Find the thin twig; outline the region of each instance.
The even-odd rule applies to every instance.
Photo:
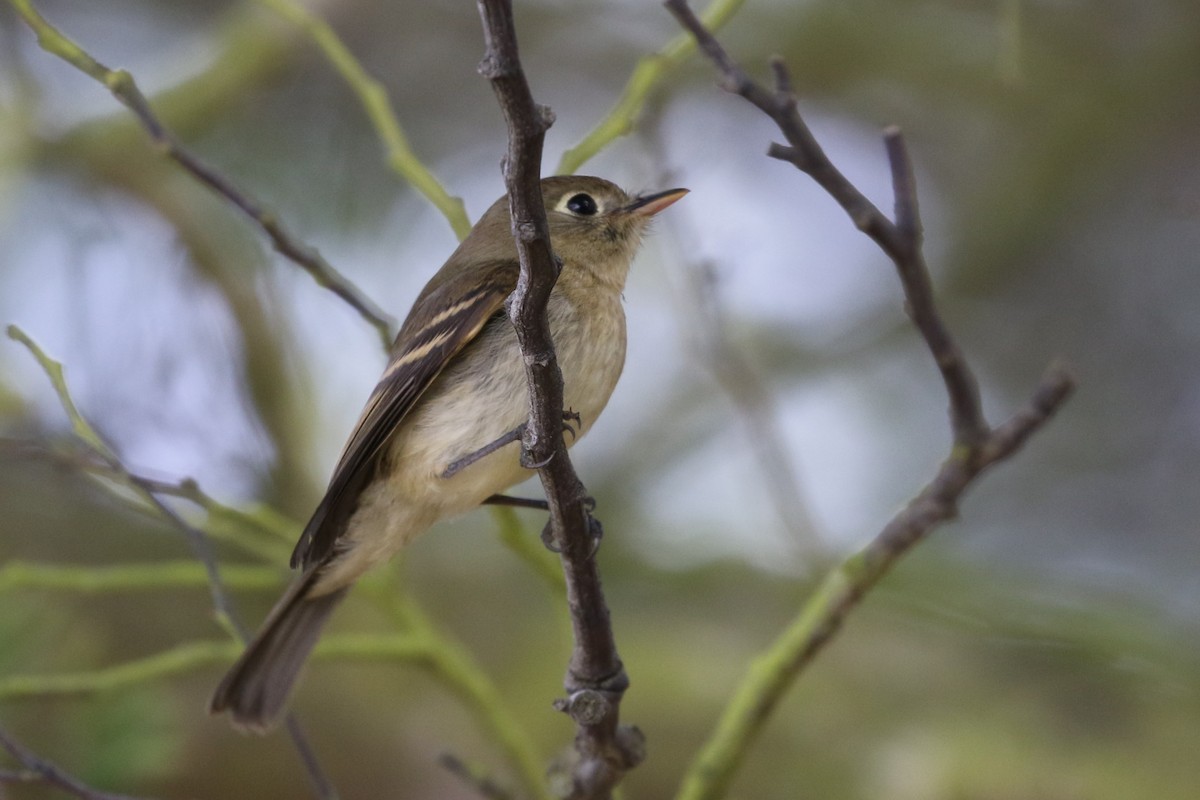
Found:
[[[0,566],[0,594],[23,590],[38,589],[77,594],[91,594],[169,590],[208,586],[208,575],[201,564],[194,561],[163,561],[97,566],[49,564],[11,560]],[[222,568],[222,576],[227,587],[245,590],[278,590],[286,578],[279,569],[265,566],[231,565]]]
[[[232,640],[186,642],[148,656],[97,669],[75,672],[19,674],[0,677],[0,700],[46,697],[81,696],[133,687],[211,666],[227,665],[242,652],[242,644]],[[404,663],[426,666],[435,656],[436,642],[425,635],[404,634],[335,634],[323,638],[314,650],[313,658],[318,661],[330,659]]]
[[[482,797],[492,800],[513,800],[513,794],[500,785],[478,766],[467,763],[452,753],[447,752],[439,756],[438,763],[473,789]]]
[[[460,240],[470,232],[471,224],[461,199],[450,195],[431,172],[413,152],[383,85],[370,75],[337,35],[330,25],[294,0],[258,0],[305,30],[358,97],[386,151],[389,166],[405,179],[443,214]]]
[[[577,145],[565,151],[556,169],[558,175],[576,173],[581,166],[618,138],[631,132],[636,121],[651,95],[670,73],[692,55],[696,48],[693,38],[684,33],[675,37],[661,49],[640,59],[616,103],[594,128]],[[746,0],[712,0],[702,13],[701,18],[708,29],[716,31],[723,27],[744,4]]]
[[[272,242],[277,251],[306,271],[320,286],[332,292],[351,306],[377,330],[385,349],[390,347],[396,322],[338,271],[314,248],[297,239],[283,224],[276,215],[182,145],[157,117],[131,75],[126,70],[113,70],[98,61],[46,21],[33,7],[30,0],[9,0],[37,36],[39,45],[48,52],[59,57],[104,85],[114,97],[133,113],[161,153],[177,163],[197,180],[228,200],[259,226]]]
[[[771,62],[776,84],[773,92],[753,81],[741,70],[682,0],[666,0],[665,6],[694,37],[719,70],[722,87],[747,99],[775,122],[789,144],[771,144],[767,155],[788,162],[808,174],[845,209],[857,227],[872,238],[893,262],[901,280],[907,312],[921,334],[941,374],[949,400],[949,421],[953,437],[952,450],[933,479],[896,515],[870,543],[827,576],[793,622],[755,663],[727,706],[714,731],[686,773],[677,800],[714,800],[723,796],[758,733],[802,670],[839,631],[847,615],[906,552],[957,513],[959,500],[984,471],[1010,456],[1054,415],[1073,391],[1074,379],[1062,365],[1052,365],[1041,380],[1030,402],[1007,422],[992,429],[984,418],[974,375],[938,313],[922,248],[922,229],[912,166],[901,132],[892,126],[883,133],[893,183],[895,222],[888,219],[833,166],[801,118],[786,67],[778,58]]]
[[[772,144],[768,150],[769,156],[789,162],[809,175],[842,206],[857,227],[869,236],[894,261],[906,295],[906,310],[926,342],[940,370],[949,395],[956,443],[977,445],[986,432],[975,378],[934,307],[931,283],[920,244],[920,227],[910,165],[900,132],[894,128],[885,133],[898,205],[904,210],[904,227],[892,223],[832,164],[800,116],[784,64],[777,59],[772,64],[777,84],[774,92],[753,81],[732,59],[682,0],[669,0],[664,4],[696,38],[702,49],[719,68],[722,88],[741,96],[768,115],[776,123],[789,145]]]
[[[695,357],[725,394],[745,432],[745,437],[759,474],[779,518],[794,544],[806,555],[816,556],[822,548],[817,527],[802,496],[802,484],[781,438],[778,413],[767,383],[748,357],[736,347],[730,338],[719,293],[716,266],[709,261],[695,260],[678,269],[684,289],[679,307],[685,335],[690,340]],[[660,124],[646,125],[644,140],[653,163],[665,164],[670,160],[659,134]],[[676,232],[679,222],[675,222],[666,232],[673,233],[670,250],[684,252],[683,240],[689,238]],[[665,169],[656,185],[673,185],[678,183]]]
[[[496,685],[463,646],[434,625],[407,593],[390,590],[377,592],[375,596],[382,606],[391,612],[410,638],[424,646],[426,653],[421,662],[423,667],[457,697],[464,707],[473,713],[489,739],[506,755],[525,787],[525,796],[535,800],[552,800],[546,785],[544,764],[532,739],[509,709]]]
[[[132,796],[103,792],[86,785],[51,762],[37,756],[30,750],[16,741],[4,730],[0,728],[0,745],[24,770],[16,773],[0,770],[0,784],[11,782],[33,783],[38,782],[52,786],[82,800],[138,800]]]
[[[156,519],[162,519],[157,507],[145,502],[144,495],[129,492],[125,472],[129,471],[137,481],[154,494],[188,500],[204,510],[210,521],[205,534],[215,540],[224,541],[267,563],[276,564],[285,559],[292,545],[282,543],[295,538],[294,523],[266,507],[245,511],[223,504],[203,491],[193,477],[170,481],[138,474],[123,468],[115,468],[90,449],[52,447],[40,442],[0,437],[0,454],[24,458],[34,458],[90,476],[111,495],[134,511]]]
[[[545,131],[554,119],[548,108],[536,105],[520,64],[511,0],[479,0],[486,50],[479,70],[491,83],[510,133],[504,168],[514,235],[520,259],[520,276],[509,307],[526,367],[532,409],[524,446],[532,462],[546,465],[538,470],[549,506],[548,535],[560,550],[575,641],[565,681],[568,698],[562,705],[576,723],[576,748],[581,758],[574,772],[574,798],[608,798],[624,773],[641,759],[640,735],[619,725],[619,705],[629,682],[617,651],[593,553],[594,532],[584,488],[570,461],[561,432],[563,385],[546,319],[546,306],[557,276],[543,207],[539,172]]]

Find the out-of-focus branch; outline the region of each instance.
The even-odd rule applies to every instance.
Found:
[[[153,655],[98,669],[75,672],[20,674],[0,677],[0,700],[7,700],[37,697],[81,695],[126,688],[211,665],[227,664],[241,653],[242,645],[234,640],[188,642]]]
[[[531,570],[541,578],[554,596],[559,599],[565,598],[565,583],[563,574],[557,559],[543,546],[530,536],[513,510],[506,507],[493,508],[493,518],[497,524],[499,540],[529,566]]]
[[[715,264],[704,260],[695,260],[677,269],[683,288],[678,306],[683,328],[696,360],[709,373],[728,399],[742,427],[760,478],[782,524],[800,551],[809,556],[817,555],[821,547],[815,524],[801,494],[802,485],[780,436],[777,410],[768,385],[749,358],[734,345],[729,336],[719,290]],[[659,135],[660,124],[645,125],[645,142],[653,162],[666,166],[670,159]],[[673,234],[671,245],[676,252],[685,252],[684,242],[688,237],[675,230],[681,224],[677,222],[666,231]],[[673,185],[677,183],[664,168],[657,185]]]
[[[36,697],[84,695],[127,688],[212,666],[226,665],[240,654],[243,647],[240,642],[230,641],[196,641],[184,643],[150,656],[99,669],[76,672],[11,675],[0,679],[0,701]],[[350,634],[332,635],[323,639],[314,651],[314,659],[404,662],[423,665],[432,657],[433,641],[422,635],[405,633],[398,634]]]
[[[183,533],[196,558],[204,568],[214,611],[219,622],[244,644],[247,638],[244,627],[240,624],[218,568],[215,552],[205,532],[190,523],[157,493],[153,482],[132,472],[79,411],[69,392],[61,363],[51,358],[19,327],[10,324],[7,329],[8,336],[26,347],[49,377],[78,440],[90,450],[89,455],[107,466],[110,474],[141,500]],[[337,792],[317,760],[294,715],[289,714],[286,723],[289,735],[317,795],[325,800],[335,800]]]
[[[407,635],[424,645],[426,653],[420,664],[446,686],[475,717],[490,738],[502,751],[520,776],[529,796],[535,800],[553,800],[545,786],[543,762],[532,739],[509,710],[497,686],[479,666],[463,646],[436,627],[406,593],[395,591],[394,586],[380,586],[391,590],[377,592],[375,596],[380,605],[390,611]],[[393,565],[391,584],[400,582]]]
[[[800,549],[811,555],[816,553],[820,545],[816,537],[816,528],[800,495],[800,482],[780,436],[776,409],[768,387],[748,359],[731,344],[725,329],[723,311],[719,303],[712,264],[700,263],[688,275],[690,294],[696,302],[694,309],[699,323],[694,325],[696,350],[701,361],[729,398],[742,422],[762,478],[780,519]]]
[[[664,4],[696,38],[702,50],[716,64],[721,76],[721,88],[743,97],[770,117],[787,139],[788,145],[773,143],[768,150],[768,156],[789,162],[809,175],[842,206],[856,226],[865,233],[894,261],[904,289],[908,314],[924,338],[938,366],[949,395],[956,444],[977,444],[987,432],[975,378],[934,307],[931,282],[921,247],[922,236],[911,168],[900,131],[894,127],[885,132],[885,141],[891,165],[896,205],[896,222],[890,221],[832,164],[800,115],[785,65],[778,58],[771,61],[777,84],[774,92],[751,80],[732,59],[682,0],[669,0]]]
[[[773,92],[755,83],[738,67],[682,0],[666,0],[666,5],[719,69],[722,87],[745,98],[775,121],[789,144],[772,144],[767,155],[790,163],[808,174],[847,211],[856,226],[872,238],[894,263],[903,287],[906,309],[935,360],[948,396],[953,448],[936,475],[870,543],[828,575],[794,621],[754,664],[731,700],[715,730],[687,772],[678,795],[679,800],[713,800],[723,796],[754,739],[801,671],[839,631],[848,614],[905,553],[942,523],[955,517],[960,499],[983,471],[1007,458],[1048,421],[1072,393],[1075,380],[1061,364],[1050,366],[1027,405],[1008,421],[992,429],[983,416],[975,376],[938,313],[922,249],[922,232],[913,171],[902,135],[896,127],[885,130],[884,139],[892,176],[896,220],[889,220],[832,165],[801,118],[786,69],[779,59],[772,61],[776,85]]]
[[[266,563],[277,564],[286,561],[296,534],[296,525],[269,507],[261,506],[248,510],[241,510],[224,504],[207,494],[192,477],[171,481],[121,471],[89,448],[54,448],[39,442],[0,437],[0,455],[22,458],[34,458],[96,478],[96,483],[131,510],[154,519],[162,519],[157,507],[147,504],[143,495],[129,492],[127,484],[131,475],[143,487],[154,494],[187,500],[202,509],[208,516],[203,527],[210,539],[226,542]]]
[[[1074,388],[1073,378],[1059,365],[1053,365],[1045,374],[1031,402],[1009,421],[991,431],[980,448],[955,448],[931,481],[897,514],[869,544],[827,575],[790,625],[763,654],[757,657],[726,707],[713,732],[687,773],[676,800],[714,800],[723,796],[755,738],[796,678],[842,627],[848,614],[903,555],[941,524],[956,517],[959,500],[982,471],[1011,455],[1058,410]]]
[[[184,147],[157,117],[131,75],[126,70],[112,70],[95,59],[79,46],[56,29],[35,10],[29,0],[9,0],[37,37],[39,45],[104,85],[116,99],[130,109],[162,153],[177,163],[197,180],[228,200],[258,225],[272,242],[277,251],[306,271],[320,285],[344,300],[376,329],[386,349],[391,343],[395,321],[323,258],[316,249],[298,240],[274,214]]]
[[[162,561],[104,566],[82,566],[9,561],[0,566],[0,594],[24,590],[37,589],[79,594],[91,594],[185,588],[208,587],[208,576],[202,564],[192,561]],[[222,578],[228,588],[246,590],[278,589],[285,579],[279,570],[270,567],[231,565],[222,568]]]
[[[61,363],[51,358],[19,326],[11,325],[7,329],[9,337],[27,348],[48,376],[70,421],[76,437],[90,449],[91,455],[105,464],[111,474],[148,506],[154,509],[184,533],[198,560],[205,567],[214,610],[222,623],[235,631],[244,639],[245,633],[238,621],[220,575],[212,547],[204,532],[187,522],[179,513],[160,498],[146,480],[127,469],[113,450],[82,415],[73,401],[66,384]]]
[[[473,789],[480,796],[489,800],[513,800],[513,795],[505,788],[499,784],[484,770],[480,766],[466,762],[454,754],[448,752],[442,754],[438,760],[440,765]]]
[[[629,682],[617,651],[593,553],[595,537],[585,490],[569,459],[561,431],[563,407],[563,384],[546,318],[546,306],[557,276],[542,199],[539,173],[545,132],[554,119],[549,109],[536,105],[520,64],[511,0],[479,0],[486,50],[479,72],[491,82],[510,133],[504,169],[513,229],[520,260],[520,276],[509,307],[526,367],[532,410],[523,449],[532,462],[545,465],[538,470],[549,505],[548,535],[560,550],[575,641],[565,682],[568,698],[562,705],[576,723],[576,748],[580,758],[573,772],[573,798],[608,798],[623,775],[642,758],[640,732],[619,726],[619,705]]]
[[[258,0],[287,19],[303,28],[358,97],[385,148],[389,166],[405,179],[445,216],[459,240],[464,239],[472,227],[461,199],[450,195],[412,150],[383,85],[369,74],[327,23],[294,0]]]
[[[557,174],[572,174],[616,139],[630,133],[648,98],[669,73],[687,59],[696,49],[694,39],[684,32],[674,38],[660,50],[639,60],[618,100],[601,121],[575,146],[564,152],[557,168]],[[720,30],[742,6],[746,0],[713,0],[700,16],[708,30]]]
[[[52,786],[82,800],[138,800],[132,796],[107,793],[92,788],[66,772],[56,765],[36,755],[30,750],[16,741],[4,730],[0,729],[0,748],[7,752],[20,767],[20,771],[0,770],[0,785],[7,783],[38,783]]]

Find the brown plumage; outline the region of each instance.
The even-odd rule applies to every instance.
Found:
[[[515,286],[519,270],[505,198],[492,205],[464,241],[423,289],[399,332],[387,366],[338,461],[326,493],[300,537],[291,560],[302,573],[280,599],[253,640],[216,689],[209,706],[212,713],[229,710],[237,727],[263,732],[276,721],[330,613],[357,578],[439,520],[465,512],[527,477],[516,443],[504,446],[446,478],[446,466],[501,438],[528,418],[528,401],[524,369],[512,325],[503,313],[504,302]],[[583,176],[559,176],[541,182],[553,247],[564,265],[546,311],[564,378],[565,405],[580,414],[579,438],[590,428],[610,397],[625,360],[625,325],[621,296],[628,270],[649,219],[686,193],[682,189],[633,198],[606,180]]]

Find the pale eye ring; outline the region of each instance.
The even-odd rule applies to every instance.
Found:
[[[582,216],[591,216],[597,214],[599,209],[595,200],[591,195],[584,193],[578,193],[569,198],[566,203],[566,209],[575,214]]]

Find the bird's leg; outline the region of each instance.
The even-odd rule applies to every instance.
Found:
[[[521,439],[527,426],[523,423],[487,445],[456,460],[449,464],[442,474],[441,478],[449,478],[467,467],[508,444]]]
[[[482,504],[498,505],[514,507],[529,508],[545,511],[549,510],[548,502],[543,499],[522,498],[499,494],[494,494],[485,499]]]
[[[465,468],[509,444],[522,439],[527,427],[526,423],[521,423],[517,427],[476,451],[470,453],[450,463],[442,473],[441,478],[450,478]],[[568,408],[563,414],[563,433],[570,433],[573,439],[577,438],[578,432],[572,423],[581,425],[581,418],[579,414]],[[533,470],[546,465],[525,463],[524,453],[522,453],[522,465]]]

